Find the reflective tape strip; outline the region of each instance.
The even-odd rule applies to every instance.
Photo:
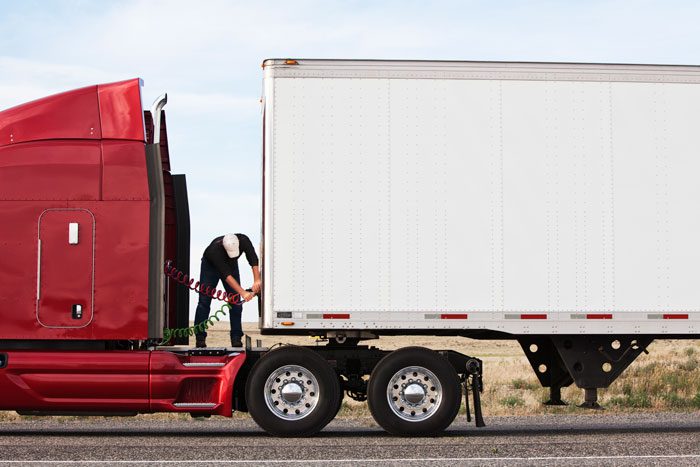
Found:
[[[505,319],[547,319],[547,314],[505,314]]]
[[[597,313],[595,314],[587,314],[585,315],[586,319],[613,319],[613,314]]]
[[[324,319],[350,319],[350,314],[336,313],[326,313],[328,314],[323,314],[322,317]]]
[[[445,313],[443,314],[425,314],[424,317],[426,319],[457,319],[461,320],[468,319],[468,314],[460,313],[462,314],[456,313]]]
[[[649,319],[688,319],[690,315],[686,314],[648,314],[647,317]]]
[[[599,313],[587,314],[581,313],[577,313],[579,314],[571,314],[570,317],[572,319],[613,319],[613,314]]]
[[[315,314],[310,313],[306,315],[306,319],[350,319],[350,314],[337,313],[333,313]]]

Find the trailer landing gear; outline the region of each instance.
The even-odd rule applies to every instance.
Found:
[[[544,405],[567,405],[561,398],[561,388],[568,386],[573,382],[580,388],[584,388],[584,401],[579,407],[593,409],[601,409],[598,400],[598,389],[608,387],[648,346],[654,339],[649,336],[632,336],[628,335],[614,336],[589,335],[585,336],[577,335],[557,335],[553,336],[521,336],[518,340],[543,387],[550,387],[550,399]]]
[[[598,404],[597,400],[598,396],[597,392],[597,388],[584,388],[584,402],[577,407],[598,410],[603,410],[603,407]]]
[[[566,406],[569,404],[561,399],[561,386],[557,385],[553,385],[549,387],[550,391],[550,398],[546,402],[542,403],[547,406]]]
[[[551,406],[564,406],[568,404],[561,399],[561,388],[569,386],[573,381],[553,343],[549,337],[531,336],[523,336],[517,340],[523,349],[541,385],[550,389],[550,396],[548,401],[544,402],[544,405]]]

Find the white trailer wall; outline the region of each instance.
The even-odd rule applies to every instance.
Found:
[[[279,327],[284,320],[291,327],[376,329],[482,328],[517,333],[626,332],[697,333],[700,316],[700,199],[698,139],[700,124],[700,70],[696,68],[417,62],[369,62],[299,61],[299,66],[268,62],[265,71],[265,225],[264,229],[265,327]]]

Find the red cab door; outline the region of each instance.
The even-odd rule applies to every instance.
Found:
[[[93,316],[94,292],[94,245],[95,219],[90,211],[82,209],[51,209],[43,212],[39,219],[37,290],[37,319],[42,326],[52,328],[81,328],[89,325]]]

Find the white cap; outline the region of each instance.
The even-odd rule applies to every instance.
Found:
[[[239,241],[237,235],[232,233],[226,234],[223,238],[223,246],[227,253],[230,258],[237,258],[240,254],[240,250]]]

